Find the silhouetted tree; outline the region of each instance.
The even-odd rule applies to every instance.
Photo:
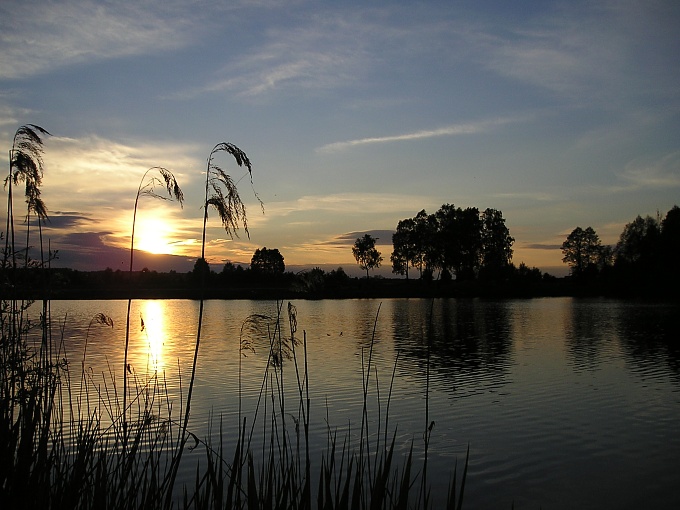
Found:
[[[333,270],[326,274],[325,279],[326,285],[332,287],[336,287],[347,283],[350,279],[342,267],[338,267],[337,269]]]
[[[374,247],[377,239],[366,233],[363,237],[356,239],[356,240],[352,248],[352,252],[359,265],[362,269],[366,270],[367,278],[369,278],[369,270],[380,267],[380,265],[383,259],[380,252]]]
[[[279,275],[284,273],[285,269],[284,258],[281,254],[278,249],[268,249],[264,247],[255,251],[251,260],[251,269],[254,273],[270,275]]]
[[[488,208],[482,214],[482,233],[481,238],[482,242],[480,275],[487,279],[499,279],[507,275],[510,267],[513,253],[512,246],[515,240],[510,234],[503,217],[501,211]]]
[[[585,275],[587,270],[592,270],[597,267],[601,257],[602,246],[599,237],[592,227],[588,227],[584,229],[577,227],[569,234],[563,243],[561,249],[564,255],[563,262],[567,263],[570,267],[572,276],[581,277]]]
[[[518,268],[514,269],[514,274],[518,279],[527,281],[540,282],[543,276],[539,268],[533,267],[529,267],[523,262],[521,262]]]
[[[663,267],[673,285],[680,283],[680,208],[676,204],[667,214],[661,224],[661,246]]]
[[[450,204],[443,204],[440,208],[433,216],[436,232],[434,236],[434,243],[436,246],[437,257],[431,257],[433,269],[437,268],[445,274],[458,274],[461,266],[461,232],[462,228],[461,221],[460,208],[456,209],[454,205]]]
[[[244,281],[247,273],[241,265],[236,265],[231,262],[227,262],[224,266],[222,271],[220,274],[220,281],[224,283],[239,283]]]
[[[639,274],[648,274],[656,267],[660,242],[660,228],[659,221],[649,216],[643,218],[638,215],[633,222],[627,224],[621,234],[615,250],[616,264],[620,267],[625,267]]]
[[[227,274],[232,273],[236,271],[236,265],[229,261],[228,260],[223,267],[221,274]]]
[[[415,219],[405,219],[398,222],[396,230],[392,236],[393,248],[393,252],[390,258],[393,266],[392,273],[405,275],[407,280],[409,277],[409,267],[415,267],[422,258],[418,250],[416,223]]]
[[[464,210],[451,204],[444,204],[435,214],[436,225],[437,229],[436,240],[438,255],[436,266],[442,271],[442,276],[449,274],[455,274],[457,280],[467,280],[475,278],[479,266],[481,254],[481,224],[478,208],[468,208]]]
[[[479,210],[475,207],[469,207],[465,209],[457,208],[455,216],[455,233],[459,239],[453,244],[458,253],[451,254],[458,265],[453,268],[455,269],[456,280],[470,280],[475,278],[479,270],[481,260],[482,240],[482,222],[480,217]],[[445,236],[446,232],[443,228],[442,231]]]
[[[203,281],[207,281],[209,277],[210,273],[210,267],[205,258],[198,258],[195,263],[192,272],[192,277],[195,282],[199,283]]]
[[[300,272],[296,276],[297,287],[308,293],[316,293],[320,291],[324,288],[325,280],[325,273],[320,267],[316,267],[309,270]]]
[[[425,275],[432,275],[434,269],[440,267],[441,258],[440,257],[441,252],[438,243],[437,234],[438,228],[437,221],[434,214],[427,214],[425,210],[421,210],[414,218],[415,224],[415,236],[416,254],[414,262],[419,269],[421,279]]]

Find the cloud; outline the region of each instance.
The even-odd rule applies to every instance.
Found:
[[[657,3],[632,0],[594,3],[565,3],[519,28],[513,27],[500,31],[495,27],[482,29],[469,37],[477,42],[473,47],[483,65],[504,76],[548,90],[560,97],[576,102],[620,107],[628,104],[634,96],[637,100],[642,89],[646,95],[677,95],[677,69],[670,56],[676,54],[677,36],[678,9],[664,2]]]
[[[545,250],[560,250],[562,245],[560,244],[533,243],[528,244],[522,244],[522,248],[526,249]]]
[[[428,130],[424,130],[397,135],[375,137],[371,137],[327,144],[316,149],[316,152],[323,153],[333,153],[357,146],[416,140],[446,136],[456,136],[483,133],[493,128],[514,121],[511,119],[505,118],[459,124]]]
[[[86,253],[90,253],[101,249],[104,247],[111,248],[107,245],[102,240],[112,232],[108,231],[91,232],[72,232],[61,236],[60,241],[61,245],[65,247],[76,247]]]
[[[11,140],[13,133],[5,132],[7,125],[14,131],[19,123],[18,119],[27,117],[33,113],[30,109],[18,107],[11,105],[0,103],[0,135],[3,139],[7,138]],[[4,94],[0,91],[0,101],[3,101],[7,99],[8,94]]]
[[[36,1],[4,2],[0,12],[0,79],[14,79],[30,76],[75,63],[171,50],[185,45],[194,31],[190,29],[189,16],[179,14],[170,3],[138,2],[104,3],[92,0],[73,0],[62,2],[40,2]]]
[[[680,151],[676,151],[656,160],[649,162],[635,161],[628,163],[619,177],[623,180],[624,184],[612,187],[612,191],[620,192],[625,191],[632,191],[646,189],[663,189],[676,188],[680,187]]]
[[[135,144],[114,141],[95,136],[80,138],[48,137],[45,141],[45,174],[43,179],[42,196],[48,208],[49,221],[44,225],[45,233],[59,250],[63,243],[72,244],[82,251],[93,245],[99,252],[101,243],[106,243],[107,249],[129,247],[134,203],[138,186],[147,169],[161,164],[173,171],[186,196],[185,209],[181,209],[174,201],[145,199],[140,202],[137,217],[138,237],[143,233],[140,229],[148,219],[159,218],[166,227],[165,240],[173,245],[173,251],[195,258],[198,250],[192,240],[200,238],[202,212],[198,204],[202,196],[200,182],[204,178],[200,171],[190,172],[195,168],[202,168],[204,163],[192,157],[194,146],[180,143],[139,141]],[[166,196],[164,187],[158,195]],[[63,236],[67,232],[77,237]],[[193,183],[198,189],[190,190]],[[69,252],[78,251],[71,247]]]
[[[189,179],[190,169],[196,165],[196,161],[189,155],[195,152],[195,146],[168,142],[152,142],[142,141],[134,145],[106,139],[96,136],[89,136],[81,138],[52,137],[45,140],[45,164],[44,193],[59,208],[76,208],[75,204],[91,206],[98,203],[115,203],[123,195],[130,200],[134,200],[136,189],[145,171],[153,166],[164,166],[174,173],[180,185],[184,187]]]
[[[292,201],[267,203],[267,215],[272,217],[287,216],[294,213],[318,211],[347,214],[351,211],[357,211],[357,214],[402,213],[417,212],[432,202],[432,197],[427,196],[381,193],[340,193],[325,195],[306,195]]]
[[[350,247],[353,245],[357,238],[363,237],[363,235],[368,234],[377,239],[376,246],[379,246],[383,252],[391,251],[392,247],[392,238],[393,230],[367,230],[361,231],[350,232],[334,235],[330,235],[323,238],[309,239],[302,243],[285,245],[281,249],[284,256],[288,253],[293,253],[296,261],[300,261],[300,263],[317,265],[322,261],[331,264],[337,264],[345,262],[352,259]]]
[[[48,137],[45,146],[45,173],[41,190],[51,221],[44,225],[45,234],[62,254],[62,260],[74,261],[74,267],[98,269],[93,264],[105,260],[107,265],[115,267],[119,259],[124,260],[129,246],[134,203],[139,184],[146,171],[160,164],[173,171],[185,195],[184,210],[173,200],[149,200],[146,196],[140,201],[136,219],[136,248],[141,247],[145,229],[155,228],[154,234],[162,234],[163,242],[169,246],[178,258],[163,259],[163,263],[178,259],[180,267],[184,257],[195,261],[199,255],[203,212],[201,207],[204,189],[202,185],[205,179],[203,159],[191,157],[200,150],[191,144],[140,140],[134,143],[126,143],[94,136],[80,138]],[[210,210],[212,220],[208,225],[207,257],[212,261],[219,257],[232,259],[232,253],[254,252],[251,243],[234,240],[223,239],[225,232]],[[79,254],[85,258],[82,266],[75,262]],[[163,185],[158,190],[159,196],[166,196]]]
[[[359,238],[367,234],[378,240],[377,245],[392,245],[392,235],[395,230],[370,230],[366,231],[360,231],[347,233],[336,236],[333,240],[335,243],[339,242],[344,245],[352,245]]]
[[[552,203],[563,200],[563,197],[556,194],[545,191],[528,191],[524,192],[511,192],[495,193],[488,195],[491,197],[506,200],[519,201],[525,204],[530,201],[535,202],[545,202]]]
[[[55,211],[49,213],[49,220],[45,227],[47,229],[54,229],[58,230],[65,229],[70,229],[77,226],[90,223],[93,221],[91,215],[74,212]]]
[[[229,59],[210,81],[194,88],[176,93],[174,97],[184,99],[207,93],[231,91],[244,98],[257,98],[276,91],[289,90],[298,93],[300,89],[310,90],[334,88],[355,82],[367,66],[366,62],[369,58],[361,49],[360,39],[356,35],[359,25],[352,26],[339,22],[341,16],[327,18],[320,16],[300,20],[289,18],[285,29],[270,29],[264,33],[264,42]]]
[[[64,267],[87,271],[103,270],[109,267],[115,270],[129,270],[129,250],[108,244],[104,241],[111,232],[91,232],[70,233],[60,238],[58,245],[58,258],[51,263],[52,267]],[[173,255],[157,255],[141,251],[135,251],[134,269],[139,270],[145,267],[160,272],[167,272],[171,270],[186,272],[192,269],[196,258]]]
[[[235,51],[232,46],[224,49],[229,59],[219,71],[205,83],[176,93],[171,97],[185,99],[208,93],[230,91],[242,98],[262,100],[276,93],[299,94],[300,90],[320,92],[370,83],[373,75],[380,75],[381,69],[403,66],[406,61],[429,55],[434,50],[448,56],[453,45],[447,44],[444,52],[440,38],[451,38],[451,27],[438,18],[422,20],[417,18],[428,18],[429,9],[423,9],[423,16],[415,16],[410,6],[391,5],[387,8],[359,5],[351,7],[320,4],[310,8],[306,4],[302,10],[286,5],[287,9],[276,12],[277,23],[262,32],[252,46]],[[357,100],[353,98],[349,102],[356,105]]]

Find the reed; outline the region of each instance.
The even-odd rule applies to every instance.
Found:
[[[240,197],[236,184],[230,175],[225,172],[215,161],[216,155],[220,153],[230,154],[239,167],[246,166],[252,184],[252,165],[246,153],[232,143],[222,142],[214,146],[207,159],[205,189],[203,205],[204,210],[200,261],[206,262],[205,254],[208,214],[210,207],[216,210],[227,234],[232,237],[237,236],[241,225],[249,237],[247,222],[246,208]],[[172,490],[179,467],[187,438],[187,430],[190,414],[201,335],[204,311],[205,281],[205,272],[201,272],[199,311],[195,347],[191,372],[180,439],[177,444],[176,453],[173,459],[169,485]],[[264,212],[264,206],[258,195],[255,194]],[[171,491],[169,489],[167,503],[169,504]]]
[[[130,333],[130,315],[132,299],[132,277],[134,258],[134,249],[135,231],[139,200],[145,197],[163,200],[170,200],[174,198],[182,207],[184,198],[183,193],[173,173],[165,168],[161,167],[151,167],[143,175],[138,188],[134,204],[131,236],[129,270],[129,278],[130,292],[127,304],[124,357],[123,372],[123,438],[127,437],[126,431],[127,425],[127,382],[130,369],[128,362],[129,341]],[[167,192],[167,196],[158,192],[158,188]],[[127,443],[123,440],[123,450]]]

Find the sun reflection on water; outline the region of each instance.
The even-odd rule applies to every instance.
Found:
[[[155,371],[162,371],[164,367],[164,348],[167,335],[167,330],[165,322],[165,309],[162,301],[156,300],[148,300],[141,303],[140,316],[141,343],[142,351],[140,354],[144,355],[149,368]],[[140,361],[144,361],[140,356]]]

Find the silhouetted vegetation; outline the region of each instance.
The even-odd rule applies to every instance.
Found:
[[[197,263],[197,269],[186,273],[153,271],[147,268],[130,274],[126,271],[107,269],[103,271],[81,271],[64,268],[52,268],[46,271],[51,277],[50,293],[54,299],[128,299],[131,287],[133,298],[176,298],[199,299],[201,294],[201,280],[196,271],[204,271],[204,297],[211,299],[251,299],[300,298],[423,297],[490,296],[507,297],[517,296],[568,295],[573,287],[568,281],[550,276],[536,268],[530,268],[523,263],[518,267],[511,266],[508,277],[501,283],[481,280],[473,281],[438,280],[371,277],[367,284],[366,278],[350,277],[341,266],[328,272],[318,267],[296,273],[288,271],[274,276],[266,276],[242,265],[227,263],[220,272],[212,271],[207,264]],[[26,298],[37,293],[36,287],[22,285],[16,291]],[[38,274],[30,271],[21,273],[22,282],[37,281]]]
[[[611,264],[611,251],[601,244],[599,237],[592,227],[588,227],[584,229],[577,227],[568,236],[562,245],[561,249],[564,255],[563,261],[570,266],[571,275],[576,278],[587,278],[589,274],[596,273],[606,266]]]
[[[590,290],[608,294],[635,296],[676,297],[680,281],[680,209],[676,204],[663,218],[644,217],[638,216],[631,222],[626,224],[615,246],[602,245],[598,235],[592,227],[574,229],[562,245],[564,260],[571,268],[570,276],[578,291]]]
[[[252,257],[250,267],[254,274],[264,277],[275,278],[281,275],[285,272],[285,267],[284,258],[281,254],[278,249],[268,249],[265,247],[256,250]]]
[[[450,204],[444,204],[436,213],[428,215],[425,210],[421,210],[415,217],[399,221],[392,239],[394,249],[391,258],[394,273],[404,275],[408,278],[410,267],[417,268],[421,279],[433,279],[438,272],[438,278],[446,281],[454,279],[458,281],[480,280],[485,281],[501,281],[507,279],[510,275],[513,239],[510,235],[501,212],[493,209],[487,209],[480,214],[477,208],[460,209]]]
[[[352,248],[352,253],[360,267],[362,269],[366,271],[366,278],[369,278],[369,270],[379,268],[383,259],[380,252],[375,247],[377,239],[372,237],[370,234],[365,234],[362,238],[357,238]]]

